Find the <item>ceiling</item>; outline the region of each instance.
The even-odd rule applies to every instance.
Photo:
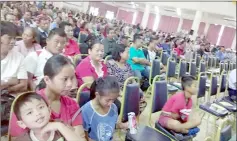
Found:
[[[150,4],[151,8],[150,9],[150,13],[152,13],[156,14],[155,7],[156,5],[159,9],[159,14],[164,15],[176,17],[181,17],[177,15],[177,8],[181,8],[181,14],[182,18],[187,19],[193,20],[195,16],[197,9],[198,9],[203,12],[202,21],[203,22],[207,22],[213,24],[219,24],[232,27],[235,28],[236,26],[236,6],[232,6],[233,3],[223,3],[219,2],[215,3],[193,2],[194,3],[187,2],[183,2],[183,4],[172,2],[133,2],[135,3],[127,2],[103,2],[117,7],[124,8],[129,11],[144,11],[145,7],[147,3]],[[133,7],[134,3],[136,6],[136,8]]]

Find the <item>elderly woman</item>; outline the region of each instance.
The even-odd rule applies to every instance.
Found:
[[[35,40],[36,34],[36,33],[34,29],[35,28],[30,27],[26,27],[22,35],[22,40],[16,42],[16,44],[14,48],[15,51],[20,52],[23,56],[27,56],[30,52],[33,52],[41,49],[41,46],[37,43],[36,42],[36,38]]]

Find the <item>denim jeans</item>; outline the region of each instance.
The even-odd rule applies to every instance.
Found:
[[[142,79],[142,77],[144,77],[148,79],[149,79],[150,71],[147,69],[145,69],[141,71],[139,70],[134,70],[134,75],[140,79]]]

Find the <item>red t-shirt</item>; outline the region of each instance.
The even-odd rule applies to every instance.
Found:
[[[64,54],[67,56],[73,56],[77,54],[80,54],[79,47],[78,43],[72,39],[70,39],[69,38],[68,43],[65,47]]]
[[[170,113],[169,112],[178,114],[180,118],[179,121],[184,122],[186,122],[190,113],[191,113],[192,105],[192,100],[190,97],[186,103],[184,92],[179,92],[169,98],[167,102],[165,104],[162,110],[162,111],[166,112]]]
[[[79,106],[76,101],[75,101],[71,98],[67,96],[61,96],[60,99],[60,104],[61,102],[60,109],[60,113],[57,113],[53,111],[51,111],[51,120],[56,121],[60,121],[66,124],[73,126],[83,125],[81,124],[83,123],[81,114],[78,115],[73,122],[71,122],[72,118],[77,111],[79,110]],[[28,131],[28,129],[23,129],[18,126],[17,122],[17,118],[15,114],[13,112],[12,117],[10,124],[10,130],[11,136],[18,136],[22,135]],[[47,98],[45,95],[45,89],[43,89],[38,92],[38,94],[39,94],[48,102]]]
[[[80,63],[76,68],[76,74],[78,81],[79,86],[80,86],[84,83],[83,82],[82,78],[85,77],[91,76],[95,79],[97,79],[99,77],[103,77],[107,75],[107,67],[103,62],[102,60],[101,64],[101,68],[102,72],[101,74],[97,74],[97,73],[91,62],[91,60],[89,56],[87,57],[80,62]]]

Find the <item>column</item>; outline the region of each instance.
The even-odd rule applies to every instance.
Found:
[[[159,28],[158,27],[160,20],[160,16],[159,9],[156,5],[155,7],[156,14],[155,21],[153,27],[153,31],[155,31]]]
[[[150,5],[148,4],[146,4],[145,10],[143,16],[141,26],[145,29],[147,25],[148,20],[150,12]]]
[[[135,25],[138,13],[138,11],[135,11],[133,14],[132,24]]]
[[[236,51],[236,33],[232,43],[231,48],[231,49]]]
[[[179,24],[177,30],[178,33],[179,31],[180,33],[181,29],[183,23],[183,19],[184,18],[180,17]]]
[[[202,18],[202,12],[201,11],[197,11],[195,15],[194,22],[193,20],[192,28],[190,29],[194,30],[193,34],[191,38],[194,39],[196,38],[198,34],[197,34],[200,22]]]
[[[208,28],[209,30],[210,23],[206,22],[205,25],[204,32],[204,36],[207,36]]]

